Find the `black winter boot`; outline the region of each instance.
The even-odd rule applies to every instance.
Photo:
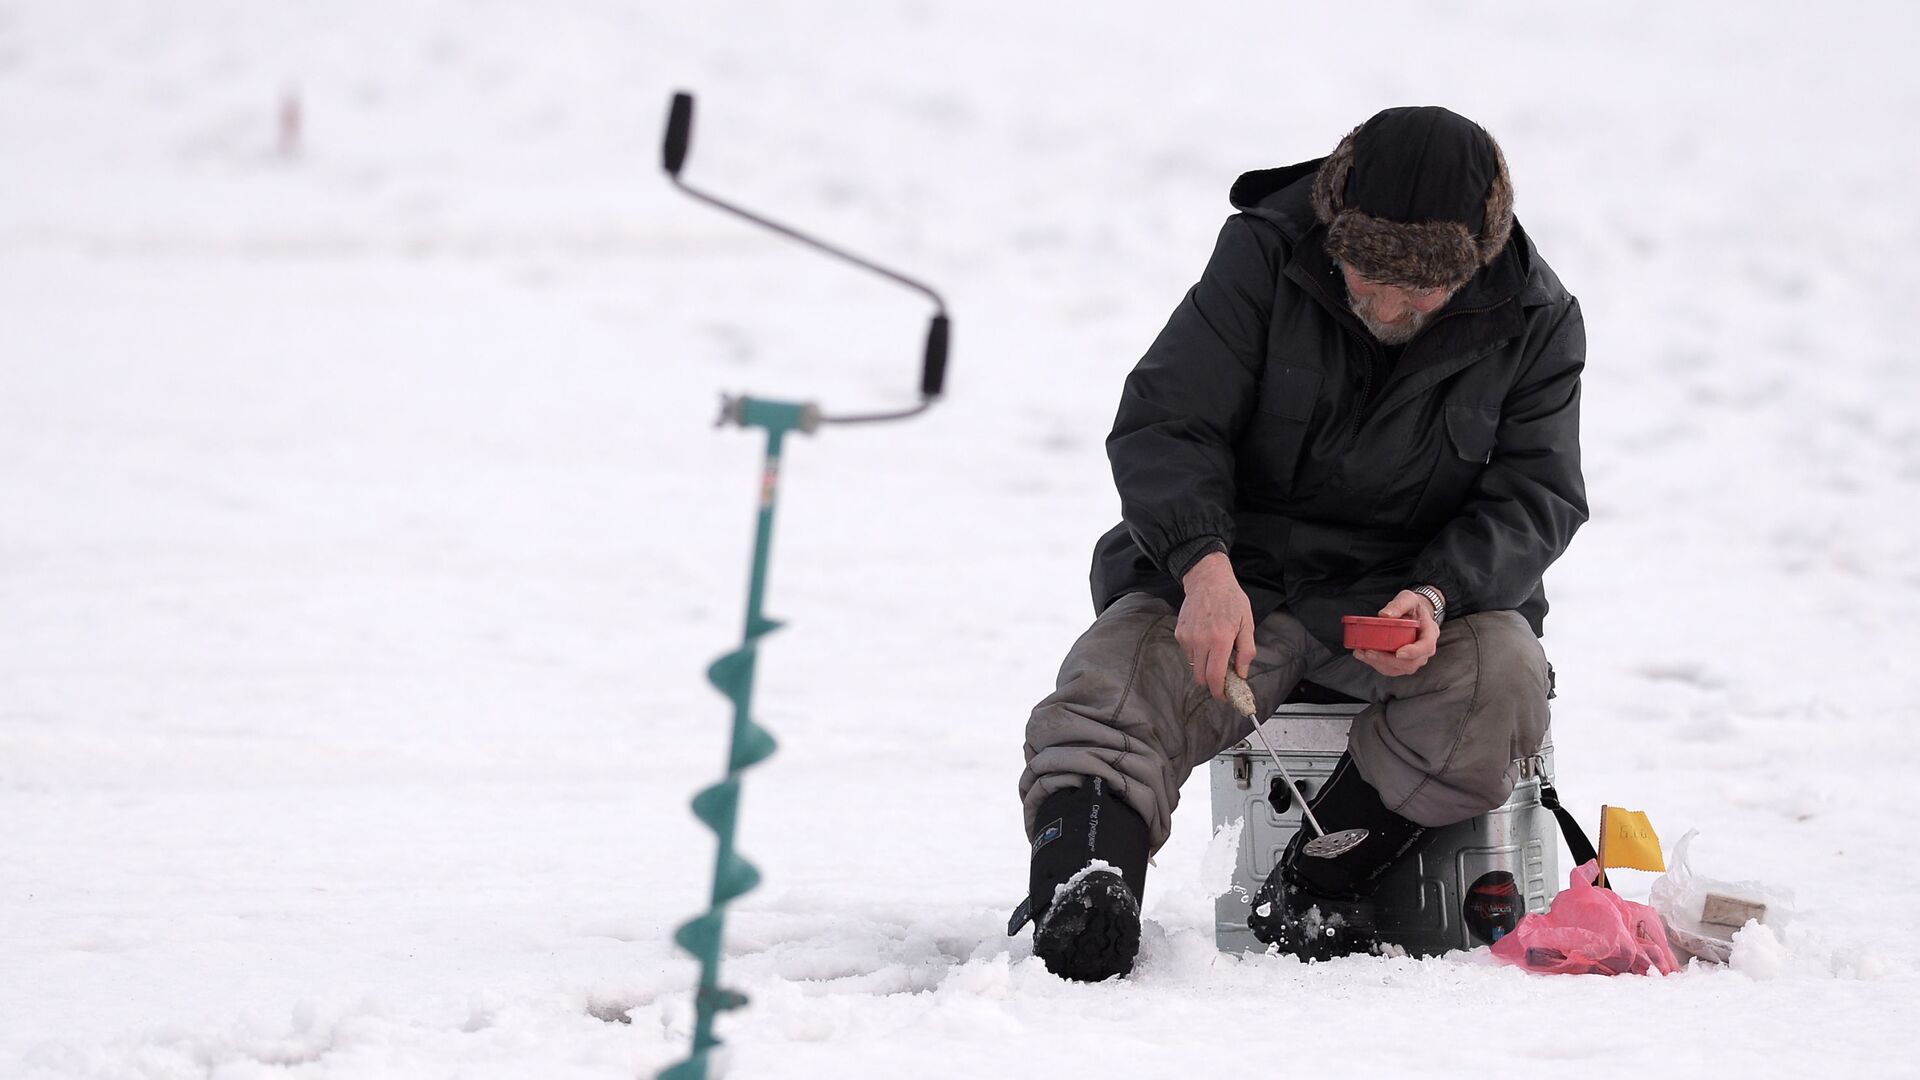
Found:
[[[1289,877],[1284,863],[1273,871],[1255,896],[1248,924],[1258,939],[1306,962],[1322,961],[1345,955],[1375,952],[1378,943],[1373,904],[1367,900],[1336,900],[1315,896]]]
[[[1033,844],[1028,903],[1034,922],[1034,950],[1050,972],[1068,979],[1093,982],[1130,972],[1139,949],[1140,905],[1149,850],[1146,821],[1112,793],[1101,778],[1089,778],[1079,787],[1055,792],[1042,803],[1036,818],[1040,827]],[[1018,929],[1019,912],[1010,933]]]
[[[1315,857],[1303,850],[1314,834],[1304,819],[1283,856],[1253,898],[1248,924],[1257,939],[1310,962],[1354,953],[1376,951],[1378,943],[1372,898],[1382,875],[1417,845],[1428,830],[1386,808],[1375,790],[1361,778],[1347,754],[1342,756],[1326,785],[1310,803],[1314,816],[1329,833],[1356,828],[1368,830],[1364,841],[1332,858]]]

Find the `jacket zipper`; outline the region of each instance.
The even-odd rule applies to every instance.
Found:
[[[1376,358],[1375,347],[1372,341],[1366,341],[1367,359],[1363,377],[1363,389],[1353,422],[1347,447],[1351,450],[1357,443],[1360,428],[1370,401],[1372,390],[1372,376]]]
[[[1372,393],[1372,376],[1376,353],[1377,344],[1362,326],[1359,336],[1367,350],[1367,364],[1363,377],[1363,390],[1350,432],[1347,448],[1352,449],[1356,444]],[[1335,301],[1311,276],[1302,275],[1320,295],[1328,308],[1347,320],[1358,322],[1349,309]],[[1482,314],[1493,310],[1508,300],[1478,308],[1445,313],[1425,330],[1431,330],[1431,326],[1454,316]],[[1402,354],[1402,366],[1407,357]]]
[[[1376,344],[1362,326],[1357,336],[1361,340],[1366,351],[1366,366],[1363,372],[1363,389],[1350,430],[1347,449],[1352,449],[1357,443],[1360,430],[1372,393],[1372,376],[1376,358]],[[1311,276],[1303,275],[1330,310],[1349,323],[1349,332],[1353,333],[1352,323],[1357,323],[1357,317],[1344,305],[1337,302]]]

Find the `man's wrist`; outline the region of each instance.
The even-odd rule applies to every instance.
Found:
[[[1218,549],[1205,553],[1193,562],[1186,572],[1180,578],[1183,588],[1191,590],[1197,581],[1205,577],[1216,576],[1223,572],[1232,577],[1233,571],[1229,557],[1224,549]]]
[[[1182,581],[1210,554],[1219,553],[1223,554],[1228,550],[1225,542],[1217,537],[1206,536],[1177,545],[1167,556],[1168,569],[1176,580]]]

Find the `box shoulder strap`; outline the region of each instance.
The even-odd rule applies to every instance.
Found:
[[[1598,859],[1595,847],[1571,813],[1564,807],[1556,790],[1552,783],[1543,779],[1540,786],[1540,802],[1555,815],[1568,848],[1577,866]]]

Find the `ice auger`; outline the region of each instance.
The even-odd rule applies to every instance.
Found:
[[[717,853],[708,910],[679,927],[673,939],[701,962],[696,999],[696,1023],[689,1057],[659,1074],[661,1080],[706,1080],[710,1053],[719,1041],[712,1032],[717,1014],[746,1004],[745,996],[718,984],[726,906],[759,883],[759,871],[734,850],[743,772],[770,757],[777,745],[771,734],[751,720],[750,708],[759,640],[782,625],[762,613],[783,441],[789,432],[812,433],[822,424],[874,422],[907,418],[927,410],[942,394],[950,325],[943,300],[931,287],[688,186],[680,176],[689,149],[694,101],[689,93],[674,94],[663,149],[663,165],[673,184],[694,198],[924,294],[936,305],[924,346],[919,404],[893,411],[835,416],[823,414],[816,404],[724,396],[718,425],[764,429],[767,439],[742,645],[710,665],[708,680],[734,703],[733,723],[725,778],[699,792],[691,802],[695,815],[717,835]]]

